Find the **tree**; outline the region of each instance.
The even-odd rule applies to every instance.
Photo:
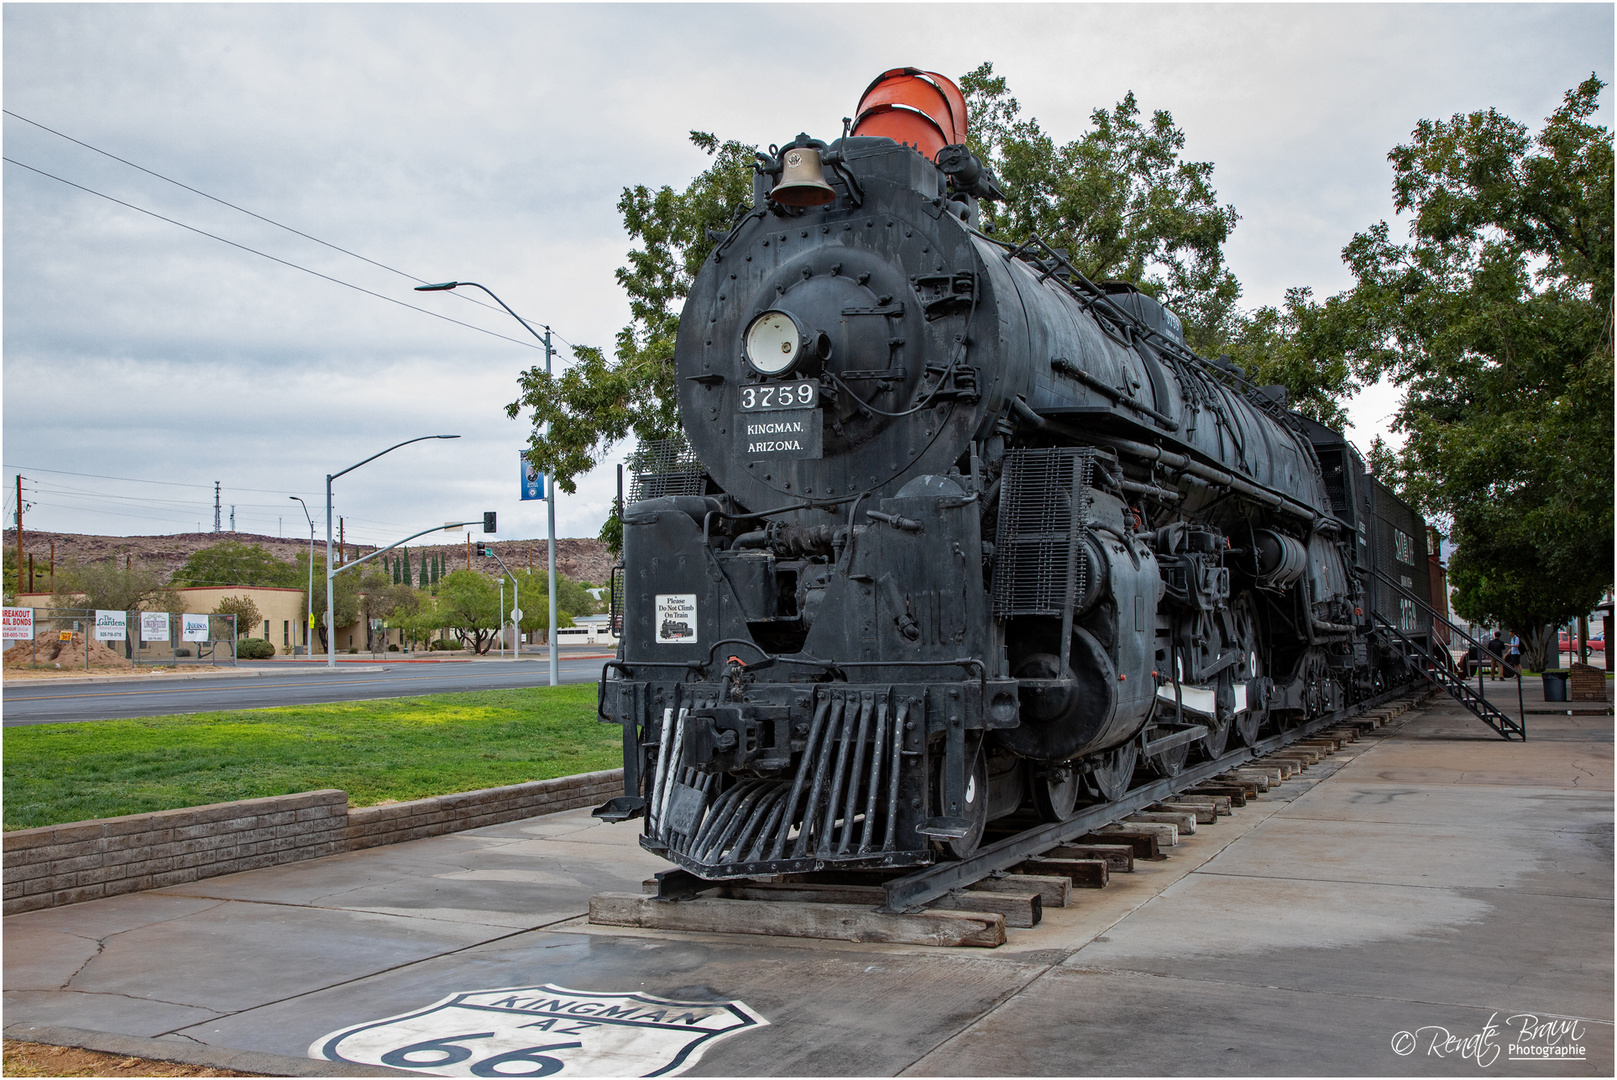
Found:
[[[360,584],[355,571],[336,573],[332,583],[335,619],[332,626],[339,627],[353,624],[361,615]],[[324,618],[326,606],[326,592],[323,563],[316,566],[312,597],[307,593],[308,573],[307,552],[300,552],[298,556],[297,580],[293,583],[304,588],[307,602],[311,605],[322,649],[327,645],[327,628]]]
[[[1283,308],[1264,306],[1252,312],[1237,312],[1229,324],[1230,339],[1223,349],[1256,385],[1283,385],[1290,394],[1289,407],[1337,431],[1349,426],[1342,402],[1360,389],[1347,354],[1363,343],[1363,322],[1352,294],[1328,298],[1324,303],[1314,302],[1310,288],[1289,288]]]
[[[407,641],[413,643],[427,640],[433,632],[444,625],[444,618],[436,601],[432,598],[412,589],[413,606],[399,605],[389,618],[390,625],[398,627]]]
[[[122,563],[115,557],[98,562],[58,567],[52,603],[62,607],[80,607],[109,610],[125,610],[179,611],[182,602],[165,580],[162,572],[125,558]]]
[[[1090,130],[1079,139],[1059,145],[1034,118],[1020,119],[1021,106],[986,62],[960,80],[971,122],[967,143],[993,170],[1007,199],[983,204],[983,216],[1003,239],[1020,244],[1036,234],[1053,247],[1066,250],[1070,263],[1092,281],[1126,279],[1160,300],[1182,317],[1187,343],[1197,351],[1216,352],[1230,336],[1241,286],[1223,262],[1222,246],[1240,218],[1232,205],[1219,205],[1211,180],[1214,164],[1180,160],[1186,138],[1166,110],[1156,110],[1146,122],[1132,91],[1111,109],[1090,112]]]
[[[427,560],[423,558],[419,579],[419,587],[424,589],[429,587],[430,581],[429,569]],[[408,568],[407,570],[407,578],[408,576]]]
[[[453,631],[464,647],[469,643],[476,654],[486,653],[498,632],[501,620],[498,589],[496,583],[486,575],[474,570],[455,570],[443,576],[439,592],[439,612],[442,618],[441,625]]]
[[[1507,627],[1529,644],[1528,664],[1542,664],[1531,643],[1547,641],[1547,631],[1591,610],[1613,581],[1613,151],[1610,131],[1590,123],[1604,83],[1592,76],[1570,92],[1536,138],[1522,125],[1491,109],[1417,124],[1410,142],[1392,150],[1395,207],[1413,216],[1409,243],[1394,243],[1384,221],[1355,236],[1343,255],[1358,280],[1349,297],[1363,318],[1365,338],[1350,351],[1361,379],[1387,375],[1405,391],[1394,427],[1409,434],[1391,469],[1395,484],[1428,515],[1449,522],[1456,549],[1450,569],[1456,611],[1474,621]]]
[[[524,618],[520,621],[520,629],[525,633],[549,630],[549,583],[548,572],[522,571],[515,575],[523,601]],[[557,588],[558,628],[574,626],[575,617],[597,613],[600,607],[587,590],[586,583],[573,581],[558,573]]]
[[[263,620],[261,613],[256,604],[249,596],[228,596],[221,598],[211,615],[236,617],[235,626],[237,637],[242,637],[251,633]]]
[[[194,552],[173,575],[175,585],[251,587],[257,586],[280,587],[294,587],[301,583],[295,565],[279,560],[262,546],[230,540],[225,540]]]
[[[654,192],[642,185],[624,189],[618,205],[631,240],[639,243],[615,277],[628,294],[632,321],[618,333],[612,360],[596,347],[575,347],[573,364],[554,376],[535,366],[519,376],[519,399],[506,407],[512,419],[529,409],[534,424],[525,456],[567,494],[576,492],[575,478],[595,468],[612,444],[632,435],[643,442],[680,435],[673,357],[681,305],[703,261],[740,212],[750,206],[754,148],[693,130],[690,141],[714,159],[682,192],[666,185]]]

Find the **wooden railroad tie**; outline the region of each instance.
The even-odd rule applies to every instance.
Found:
[[[1134,872],[1136,862],[1166,859],[1161,850],[1224,816],[1409,710],[1409,702],[1398,702],[1343,721],[1164,799],[1118,823],[1094,830],[903,913],[881,911],[887,897],[879,874],[855,871],[786,876],[764,881],[713,881],[690,897],[660,899],[656,879],[645,881],[642,893],[602,893],[590,899],[590,924],[714,933],[743,933],[889,943],[992,948],[1006,941],[1006,928],[1037,927],[1045,910],[1070,906],[1073,888],[1105,888],[1112,874]]]

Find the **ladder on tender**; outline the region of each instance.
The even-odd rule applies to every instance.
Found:
[[[1424,642],[1416,639],[1378,611],[1372,611],[1374,622],[1389,634],[1394,651],[1411,671],[1447,693],[1506,740],[1526,741],[1525,710],[1523,705],[1520,668],[1513,671],[1518,695],[1518,718],[1512,718],[1487,698],[1482,672],[1489,655],[1486,646],[1390,576],[1373,568],[1371,574],[1398,592],[1405,601],[1413,604],[1419,621],[1431,630]],[[1462,670],[1456,666],[1446,646],[1437,640],[1436,628],[1440,622],[1450,635],[1456,635],[1476,649],[1478,660],[1477,684],[1473,687]]]

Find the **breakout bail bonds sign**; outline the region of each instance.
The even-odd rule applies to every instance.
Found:
[[[0,624],[0,640],[32,640],[34,635],[33,622],[33,608],[5,607],[3,611],[3,624]]]
[[[670,1000],[633,992],[584,992],[548,985],[455,993],[424,1009],[346,1028],[316,1040],[309,1048],[310,1058],[414,1071],[427,1075],[470,1077],[611,1076],[672,1076],[694,1066],[716,1041],[769,1024],[740,1001],[698,1002]]]

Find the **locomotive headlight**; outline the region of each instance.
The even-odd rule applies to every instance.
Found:
[[[762,375],[777,376],[790,372],[809,350],[810,336],[790,313],[771,309],[755,317],[744,332],[745,354],[750,365]]]

